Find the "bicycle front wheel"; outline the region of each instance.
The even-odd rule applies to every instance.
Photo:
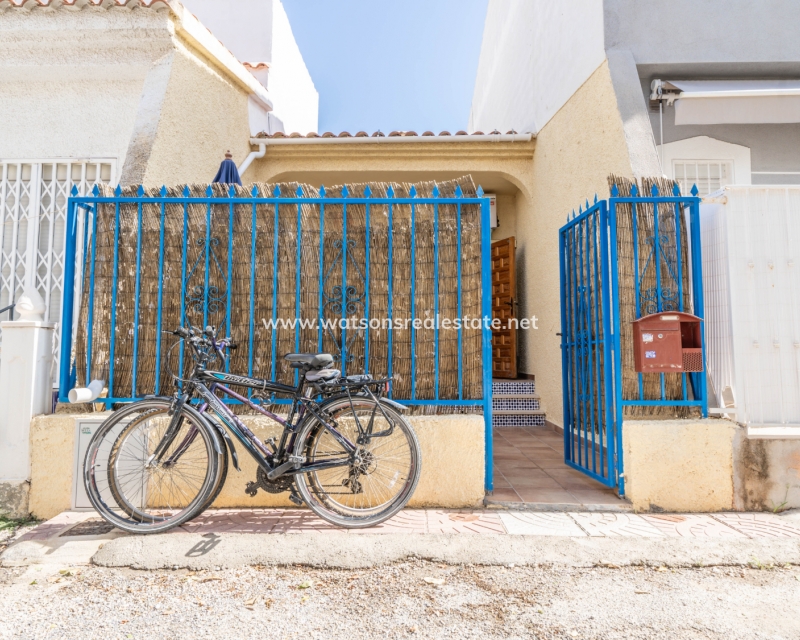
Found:
[[[346,465],[303,473],[295,476],[297,489],[310,508],[323,519],[342,527],[359,528],[374,526],[392,517],[406,505],[418,483],[421,467],[421,452],[418,440],[410,424],[389,404],[360,397],[331,399],[322,405],[338,434],[356,446],[356,454],[350,454],[336,437],[314,417],[299,431],[297,451],[306,456],[306,465],[349,459]]]
[[[84,480],[89,499],[102,517],[122,530],[133,533],[158,533],[182,524],[199,513],[216,487],[226,451],[215,432],[192,407],[184,406],[175,433],[164,439],[173,417],[168,414],[173,403],[167,398],[155,398],[134,403],[117,411],[99,427],[88,447],[84,464]]]

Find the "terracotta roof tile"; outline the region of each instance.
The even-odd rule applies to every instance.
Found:
[[[68,7],[81,8],[86,6],[93,7],[101,6],[107,8],[116,6],[125,7],[142,7],[147,8],[160,6],[169,8],[169,2],[166,0],[0,0],[0,9],[5,7],[20,8],[25,7],[29,8],[34,7]]]
[[[272,134],[262,131],[254,137],[259,138],[315,138],[386,137],[386,134],[380,131],[369,134],[365,131],[361,130],[354,134],[344,131],[337,134],[329,131],[319,134],[315,132],[310,132],[304,135],[298,132],[293,132],[290,134],[279,132]],[[446,130],[439,133],[438,136],[442,137],[463,136],[469,135],[476,136],[486,136],[486,137],[503,134],[498,130],[494,130],[488,134],[481,131],[476,131],[470,134],[464,130],[460,130],[453,134]],[[408,137],[435,136],[438,135],[429,130],[419,134],[413,131],[402,131],[394,130],[387,135],[390,137]],[[507,136],[519,133],[514,130],[506,131]]]

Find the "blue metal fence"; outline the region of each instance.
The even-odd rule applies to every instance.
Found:
[[[431,197],[419,197],[413,186],[406,197],[396,197],[391,186],[384,197],[374,197],[368,186],[361,197],[353,197],[345,186],[337,198],[320,189],[318,196],[308,197],[299,189],[288,198],[278,191],[262,195],[255,186],[248,196],[231,187],[227,194],[215,194],[210,186],[203,196],[164,188],[148,196],[142,188],[126,196],[119,187],[112,195],[102,195],[96,186],[92,196],[79,196],[75,190],[68,202],[62,326],[74,329],[61,331],[60,400],[64,403],[79,374],[88,383],[99,348],[107,361],[108,398],[101,399],[108,406],[165,390],[163,330],[168,308],[177,319],[175,305],[180,305],[180,324],[185,325],[190,314],[205,326],[216,318],[229,336],[234,316],[247,327],[247,371],[252,376],[259,346],[253,341],[260,322],[255,293],[265,272],[256,257],[263,244],[258,225],[270,225],[271,261],[271,321],[278,322],[282,293],[294,296],[293,314],[297,320],[309,320],[306,303],[312,283],[302,271],[301,257],[320,256],[314,283],[317,332],[314,349],[332,348],[343,372],[359,368],[351,356],[357,333],[364,370],[370,369],[370,331],[350,330],[346,322],[338,332],[325,327],[326,318],[359,316],[370,322],[370,282],[383,277],[390,328],[399,286],[410,287],[410,394],[394,399],[407,405],[482,406],[485,424],[486,489],[492,491],[491,329],[485,319],[491,317],[491,278],[482,274],[491,274],[489,201],[479,186],[475,197],[465,197],[458,187],[451,198],[442,196],[436,188]],[[476,364],[464,355],[465,326],[457,327],[457,382],[452,393],[440,393],[443,337],[440,328],[442,231],[439,208],[449,204],[456,230],[447,232],[456,252],[457,318],[461,318],[466,304],[462,296],[463,262],[462,206],[479,206],[480,299],[470,301],[481,314],[479,391],[465,389],[465,371]],[[418,354],[416,317],[426,310],[415,308],[420,277],[433,280],[433,353]],[[410,283],[396,283],[392,262],[397,253],[393,219],[401,205],[410,208]],[[379,206],[386,219],[388,269],[381,276],[371,271],[375,237],[369,220]],[[432,217],[433,273],[418,273],[416,260],[420,214]],[[365,217],[359,249],[367,259],[355,260],[355,238],[349,237],[348,208],[363,204]],[[286,231],[282,222],[286,206],[296,210],[294,255],[288,256],[278,237]],[[433,391],[422,394],[417,387],[417,366],[425,358],[432,359]],[[326,209],[340,210],[341,238],[332,243],[325,240]],[[101,279],[110,286],[110,312],[98,318],[95,293]],[[273,323],[268,372],[277,375],[277,331]],[[289,265],[295,269],[291,292],[284,292],[278,273]],[[148,364],[152,388],[142,388],[143,348],[155,361]],[[388,376],[396,374],[393,354],[395,329],[388,329]],[[124,332],[126,341],[132,336],[130,362],[120,361],[119,341]],[[318,239],[311,241],[303,223],[312,214],[319,223]],[[296,325],[293,349],[310,348],[300,323]],[[133,306],[133,319],[123,327],[117,324],[118,308]],[[130,379],[130,393],[119,393],[118,378],[123,364]],[[235,290],[249,292],[246,308],[237,307],[231,294]],[[234,248],[234,228],[239,236],[247,231],[247,249]],[[204,220],[202,233],[191,239],[190,220]],[[145,270],[156,270],[145,252],[157,261],[157,282],[142,277]],[[84,324],[81,353],[74,351],[79,320]],[[141,330],[144,313],[154,318],[155,327],[147,333]],[[102,322],[108,340],[100,344],[95,333]],[[170,261],[164,258],[177,238],[180,244]],[[234,265],[237,250],[247,259]],[[99,241],[107,251],[101,261]],[[177,366],[183,371],[183,353]]]
[[[655,186],[649,196],[640,196],[634,186],[625,198],[614,185],[610,199],[588,203],[559,230],[562,334],[562,369],[565,463],[624,493],[622,446],[623,411],[625,407],[696,407],[707,418],[708,407],[705,373],[659,374],[637,374],[632,371],[632,342],[628,346],[631,320],[660,311],[687,311],[704,318],[700,244],[699,203],[695,186],[691,196],[682,196],[676,186],[671,196],[660,195]],[[632,249],[632,256],[620,254],[620,229],[624,229],[626,246]],[[625,295],[621,297],[620,272],[625,271]],[[637,381],[636,392],[626,388],[625,381]],[[705,343],[703,339],[703,359],[705,363]],[[682,236],[688,226],[688,239]]]

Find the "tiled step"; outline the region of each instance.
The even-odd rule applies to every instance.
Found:
[[[501,414],[493,413],[492,420],[493,427],[515,427],[538,426],[545,426],[545,415],[542,411],[541,413],[507,414]]]
[[[521,394],[535,394],[535,382],[531,380],[511,380],[507,381],[494,381],[492,387],[494,395]]]
[[[525,411],[535,411],[541,409],[539,397],[535,394],[512,394],[508,395],[493,395],[493,409],[495,412],[504,410]]]
[[[493,427],[502,427],[545,426],[545,412],[540,403],[540,398],[535,392],[535,382],[530,380],[515,380],[511,381],[493,381]]]

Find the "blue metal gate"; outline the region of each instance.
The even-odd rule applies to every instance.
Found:
[[[614,185],[610,199],[588,203],[559,230],[561,295],[564,446],[566,463],[624,495],[622,440],[623,408],[671,407],[686,411],[694,408],[707,418],[708,408],[705,373],[639,374],[632,372],[633,345],[630,339],[630,322],[645,315],[665,311],[687,311],[704,318],[698,196],[694,186],[691,196],[682,196],[676,185],[671,196],[661,196],[654,185],[648,198],[639,195],[635,184],[624,197]],[[624,296],[620,296],[620,274],[623,278]],[[625,242],[626,254],[620,254],[620,243]],[[703,359],[705,363],[705,346],[703,338]]]

